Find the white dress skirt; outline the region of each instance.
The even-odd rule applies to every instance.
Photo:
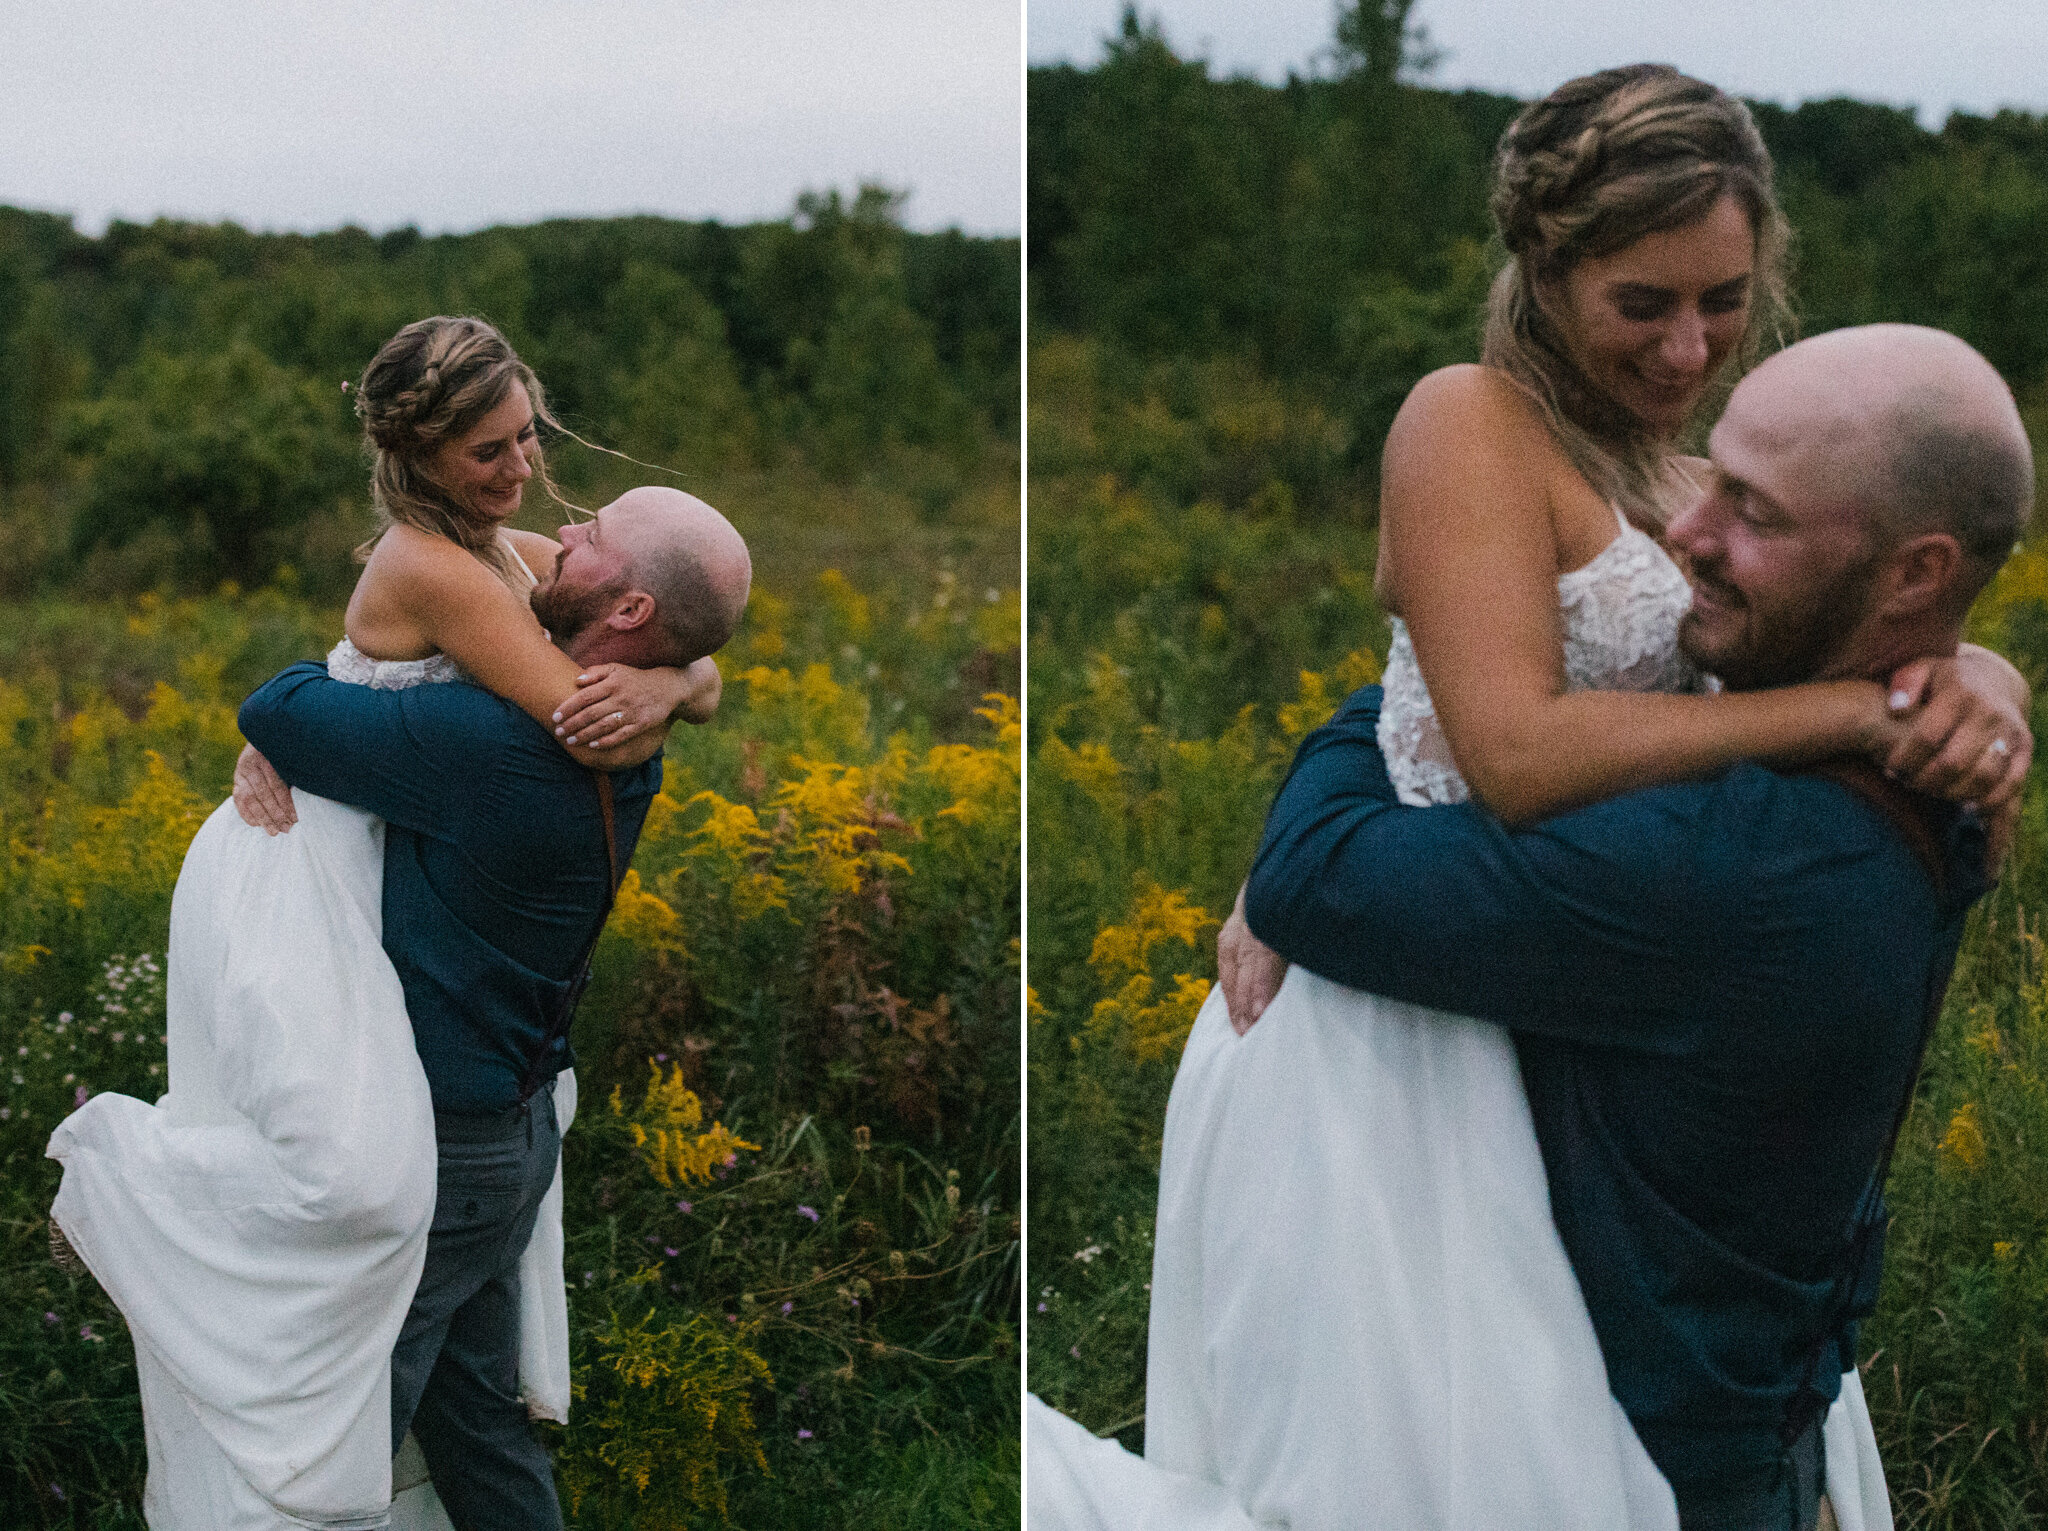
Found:
[[[389,1358],[421,1272],[434,1203],[437,1158],[431,1101],[396,974],[381,943],[382,821],[360,810],[294,791],[299,824],[273,838],[222,803],[193,839],[173,898],[167,972],[168,1093],[154,1105],[113,1093],[94,1096],[56,1128],[47,1152],[65,1166],[52,1217],[122,1312],[135,1343],[150,1462],[143,1512],[153,1531],[270,1531],[293,1527],[434,1531],[448,1522],[421,1471],[393,1504]],[[560,1164],[521,1267],[520,1387],[532,1415],[566,1421],[570,1389]],[[344,643],[329,660],[336,677],[393,687],[454,678],[446,660],[377,665]],[[575,1112],[575,1077],[567,1070],[555,1082],[558,1115],[565,1129]]]
[[[1149,1330],[1145,1457],[1135,1457],[1032,1398],[1027,1405],[1027,1523],[1032,1531],[1238,1531],[1523,1531],[1530,1527],[1676,1531],[1674,1497],[1610,1392],[1597,1338],[1550,1214],[1548,1188],[1513,1045],[1501,1027],[1348,989],[1296,968],[1246,1037],[1231,1031],[1220,989],[1212,991],[1193,1028],[1172,1089],[1163,1142]],[[1568,681],[1577,688],[1677,690],[1699,685],[1676,653],[1676,628],[1690,598],[1682,577],[1650,537],[1626,526],[1599,558],[1560,579]],[[1379,738],[1403,800],[1420,805],[1464,798],[1404,630],[1396,623]],[[1842,1531],[1889,1531],[1889,1503],[1860,1384],[1852,1372],[1824,1427],[1828,1489]]]

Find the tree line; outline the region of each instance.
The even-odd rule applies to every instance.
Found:
[[[365,464],[342,380],[357,377],[381,343],[407,321],[433,313],[476,313],[498,325],[541,377],[556,415],[589,440],[676,471],[685,488],[752,473],[798,471],[825,481],[896,481],[914,486],[939,517],[962,482],[1016,460],[1020,253],[1016,240],[906,232],[896,192],[865,185],[853,196],[806,193],[786,220],[739,226],[648,217],[556,221],[431,238],[408,226],[377,235],[355,226],[312,235],[255,233],[231,223],[115,223],[95,239],[53,214],[0,206],[0,526],[16,549],[0,588],[259,584],[287,565],[345,565],[346,547],[369,531]],[[568,485],[607,477],[606,460],[571,448],[552,461]]]
[[[1343,499],[1358,500],[1395,407],[1422,372],[1477,354],[1479,308],[1496,259],[1485,208],[1493,147],[1522,102],[1509,96],[1428,86],[1434,56],[1407,0],[1359,0],[1341,9],[1327,70],[1280,84],[1211,76],[1206,61],[1184,58],[1129,6],[1098,64],[1037,67],[1028,72],[1028,261],[1033,328],[1082,335],[1137,363],[1230,355],[1330,409],[1345,427]],[[1776,162],[1781,198],[1794,229],[1794,297],[1802,333],[1876,320],[1907,320],[1953,330],[1990,357],[2027,404],[2048,401],[2048,118],[2014,111],[1951,115],[1940,129],[1923,129],[1909,109],[1836,99],[1751,106]]]

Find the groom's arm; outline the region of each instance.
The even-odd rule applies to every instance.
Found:
[[[1700,921],[1738,918],[1695,874],[1701,826],[1699,788],[1635,794],[1512,833],[1472,804],[1414,809],[1400,804],[1377,745],[1378,688],[1365,688],[1305,742],[1276,800],[1244,897],[1251,932],[1293,962],[1334,981],[1402,1000],[1550,1034],[1657,1051],[1682,1049],[1701,1011]]]
[[[332,680],[320,664],[298,664],[279,673],[245,700],[238,719],[242,734],[292,786],[370,811],[393,823],[424,832],[445,831],[480,763],[492,753],[488,711],[495,703],[472,687],[450,684],[389,691]]]

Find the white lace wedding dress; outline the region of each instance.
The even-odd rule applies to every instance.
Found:
[[[1343,988],[1296,967],[1258,1024],[1242,1039],[1231,1032],[1219,987],[1196,1020],[1172,1089],[1163,1144],[1149,1334],[1145,1457],[1136,1458],[1032,1398],[1027,1405],[1030,1531],[1370,1531],[1676,1530],[1673,1497],[1610,1393],[1596,1337],[1550,1216],[1547,1186],[1513,1046],[1500,1027]],[[1569,685],[1588,689],[1685,690],[1696,682],[1676,650],[1676,628],[1691,598],[1682,576],[1652,538],[1627,525],[1597,558],[1559,580]],[[1404,629],[1394,624],[1379,739],[1403,802],[1448,804],[1468,795],[1445,746]],[[1860,1385],[1852,1373],[1825,1427],[1828,1486],[1843,1531],[1889,1531],[1888,1501]]]
[[[391,1352],[420,1275],[434,1203],[436,1155],[432,1107],[397,976],[381,945],[382,820],[362,811],[294,790],[298,826],[274,838],[244,823],[230,801],[213,812],[189,848],[173,898],[167,976],[169,1091],[155,1106],[116,1093],[94,1096],[56,1128],[47,1152],[65,1165],[52,1216],[124,1315],[134,1341],[150,1459],[143,1511],[152,1531],[275,1531],[287,1527],[440,1531],[450,1525],[408,1440],[394,1503],[389,1389]],[[559,1166],[522,1266],[520,1387],[534,1416],[566,1421],[570,1393]],[[328,660],[334,677],[389,690],[458,678],[451,660],[373,662],[344,639]],[[565,1070],[554,1086],[563,1128],[575,1113],[574,1075]]]

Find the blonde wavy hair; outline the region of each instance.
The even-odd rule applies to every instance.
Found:
[[[494,327],[479,318],[436,316],[409,323],[378,350],[355,389],[355,406],[372,460],[372,497],[380,524],[378,532],[357,549],[357,559],[365,560],[385,531],[397,523],[450,539],[472,553],[518,590],[528,583],[515,555],[497,532],[496,523],[461,504],[432,474],[432,461],[442,446],[465,435],[502,403],[513,386],[524,387],[537,420],[573,437],[550,413],[538,378]],[[569,510],[588,514],[560,495],[537,448],[533,455],[536,476],[550,497]]]
[[[1720,378],[1709,389],[1698,414],[1722,402],[1740,374],[1789,338],[1790,315],[1786,297],[1788,228],[1774,196],[1772,161],[1749,112],[1740,101],[1669,66],[1645,64],[1607,70],[1573,80],[1519,113],[1498,145],[1490,209],[1508,259],[1490,289],[1481,360],[1507,374],[1535,403],[1571,462],[1597,490],[1641,524],[1662,525],[1670,512],[1673,446],[1591,382],[1575,360],[1554,312],[1564,276],[1582,259],[1613,254],[1646,235],[1695,223],[1728,195],[1745,211],[1756,239],[1747,331]]]

